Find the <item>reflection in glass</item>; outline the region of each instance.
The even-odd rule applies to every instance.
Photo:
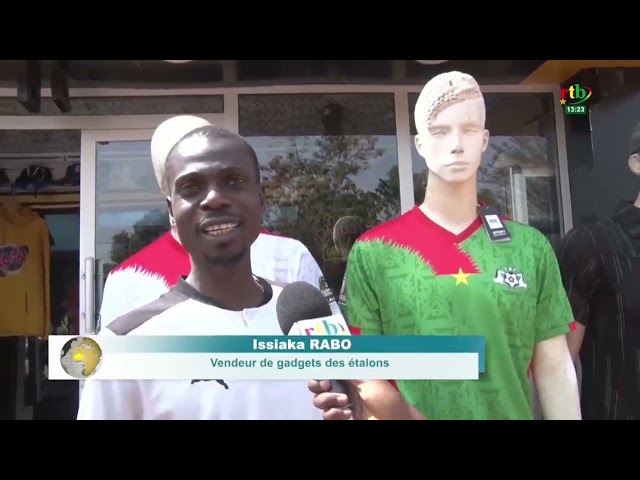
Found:
[[[101,289],[109,271],[117,265],[159,237],[169,229],[169,224],[165,200],[158,187],[153,170],[150,155],[150,140],[126,141],[99,142],[96,147],[96,259],[102,267],[98,273],[101,278],[98,284]]]
[[[560,239],[561,227],[559,208],[559,191],[556,179],[557,156],[552,94],[528,94],[484,94],[487,110],[487,128],[490,132],[490,143],[484,155],[478,174],[478,196],[480,201],[498,207],[502,213],[515,220],[532,225],[544,233],[554,245]],[[416,132],[413,112],[419,93],[409,94],[414,190],[415,203],[423,203],[428,173],[425,161],[418,153],[415,147]]]
[[[240,133],[256,150],[261,167],[267,198],[267,210],[264,221],[265,228],[303,242],[318,262],[330,287],[337,297],[341,285],[350,246],[348,238],[357,223],[359,229],[371,227],[396,216],[400,210],[398,169],[393,94],[358,94],[354,95],[246,95],[239,98]],[[343,217],[354,217],[351,222]]]

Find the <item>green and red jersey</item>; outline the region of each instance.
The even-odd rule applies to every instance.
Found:
[[[485,373],[480,373],[480,380],[418,381],[397,380],[397,387],[409,402],[430,419],[532,419],[527,375],[536,343],[567,333],[574,318],[564,289],[553,249],[544,235],[529,225],[503,220],[511,235],[509,242],[490,242],[480,216],[463,232],[455,235],[431,221],[417,206],[402,216],[373,228],[360,237],[350,252],[341,298],[349,324],[364,335],[480,335],[486,338]]]

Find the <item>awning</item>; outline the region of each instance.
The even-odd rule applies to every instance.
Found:
[[[640,60],[548,60],[522,81],[522,84],[530,85],[533,84],[558,84],[564,82],[583,69],[596,68],[605,68],[640,67]]]

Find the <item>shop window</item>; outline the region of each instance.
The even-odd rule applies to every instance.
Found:
[[[348,251],[354,236],[363,230],[396,216],[400,209],[396,132],[393,94],[355,94],[343,95],[310,94],[306,95],[244,95],[239,97],[239,132],[257,151],[267,195],[268,206],[264,221],[265,228],[303,242],[318,262],[330,286],[337,295],[342,282]]]
[[[559,182],[557,172],[558,159],[552,94],[485,94],[487,117],[486,124],[491,136],[489,146],[484,154],[478,177],[479,199],[488,204],[497,206],[504,214],[515,220],[532,225],[542,231],[554,245],[562,233],[559,196]],[[414,201],[422,204],[428,174],[425,161],[416,151],[415,142],[416,131],[413,113],[419,93],[411,93],[409,98],[414,184]]]
[[[48,292],[51,334],[79,334],[78,283],[80,226],[79,215],[79,168],[81,131],[77,130],[25,130],[0,130],[0,206],[7,202],[21,216],[37,215],[44,219],[48,233],[49,248],[48,267],[41,270],[39,277],[33,278],[33,291],[43,288]],[[22,419],[74,419],[77,412],[78,387],[74,382],[47,381],[47,338],[32,337],[34,330],[18,330],[14,328],[4,333],[13,335],[12,345],[7,343],[3,346],[10,349],[0,361],[0,415],[2,417],[2,403],[11,403],[11,418]],[[0,292],[4,309],[22,311],[26,305],[24,298],[4,298]],[[29,312],[45,312],[37,304],[37,295],[30,297],[29,306],[37,307]],[[18,235],[38,233],[32,230]],[[19,229],[20,222],[13,225]],[[14,274],[22,273],[17,269]]]

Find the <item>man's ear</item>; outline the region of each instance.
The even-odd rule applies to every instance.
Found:
[[[629,157],[628,162],[629,167],[633,174],[637,176],[640,176],[640,153],[634,153]]]

